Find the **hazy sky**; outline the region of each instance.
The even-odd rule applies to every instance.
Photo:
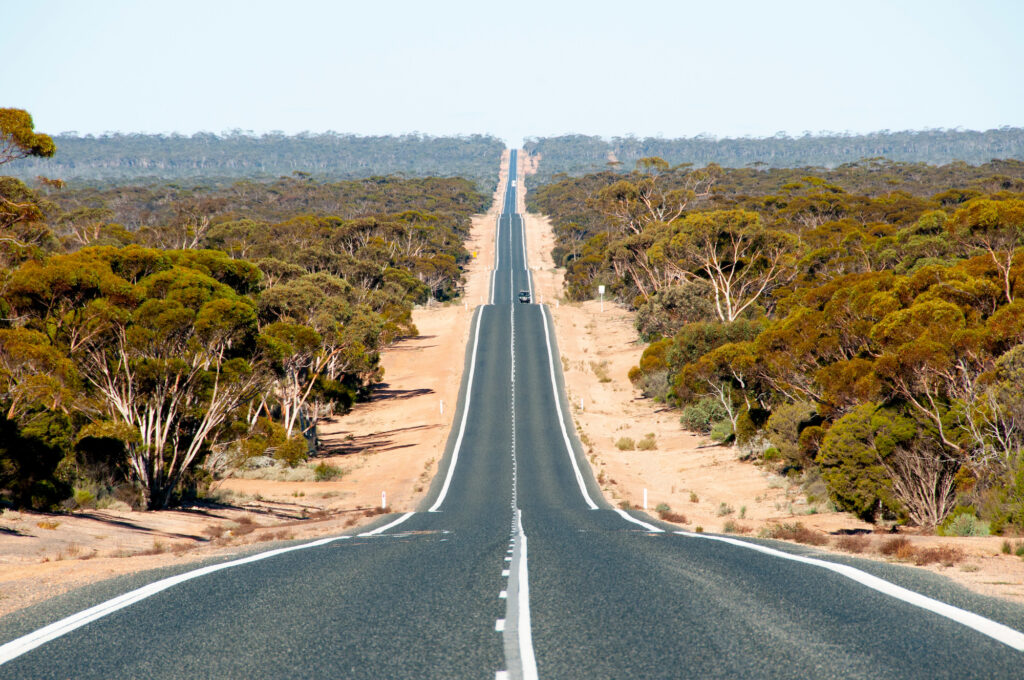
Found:
[[[1024,1],[712,1],[519,2],[366,0],[359,2],[274,1],[0,0],[0,105],[29,109],[40,132],[121,132],[333,131],[366,134],[421,132],[433,134],[492,133],[516,145],[524,137],[572,132],[601,135],[734,136],[831,130],[859,132],[960,126],[971,129],[1024,125]]]

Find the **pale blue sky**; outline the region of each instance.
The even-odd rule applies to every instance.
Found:
[[[244,1],[0,0],[0,105],[29,109],[40,131],[121,132],[333,131],[366,134],[421,132],[433,134],[492,133],[515,145],[523,138],[570,132],[601,135],[734,136],[831,130],[859,132],[957,126],[973,129],[1024,125],[1024,1],[785,1],[569,2],[525,0],[507,4],[479,1],[389,2]]]

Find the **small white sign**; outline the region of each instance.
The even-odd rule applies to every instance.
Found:
[[[605,286],[603,285],[599,285],[598,287],[598,291],[600,295],[604,295],[605,291]]]

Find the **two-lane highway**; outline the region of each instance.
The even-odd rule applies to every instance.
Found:
[[[820,555],[775,543],[679,532],[644,515],[615,509],[602,499],[574,432],[551,317],[545,305],[517,303],[518,291],[532,291],[521,216],[516,212],[516,151],[512,152],[503,212],[499,220],[490,300],[475,312],[458,408],[445,457],[427,498],[415,514],[389,516],[359,535],[328,538],[172,576],[111,602],[111,587],[61,598],[0,622],[0,678],[710,678],[962,678],[1011,678],[1024,676],[1024,610],[968,593],[939,578],[888,565]]]

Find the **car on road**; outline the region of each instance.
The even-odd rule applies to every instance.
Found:
[[[531,303],[531,296],[529,291],[520,291],[517,296],[520,303]]]

